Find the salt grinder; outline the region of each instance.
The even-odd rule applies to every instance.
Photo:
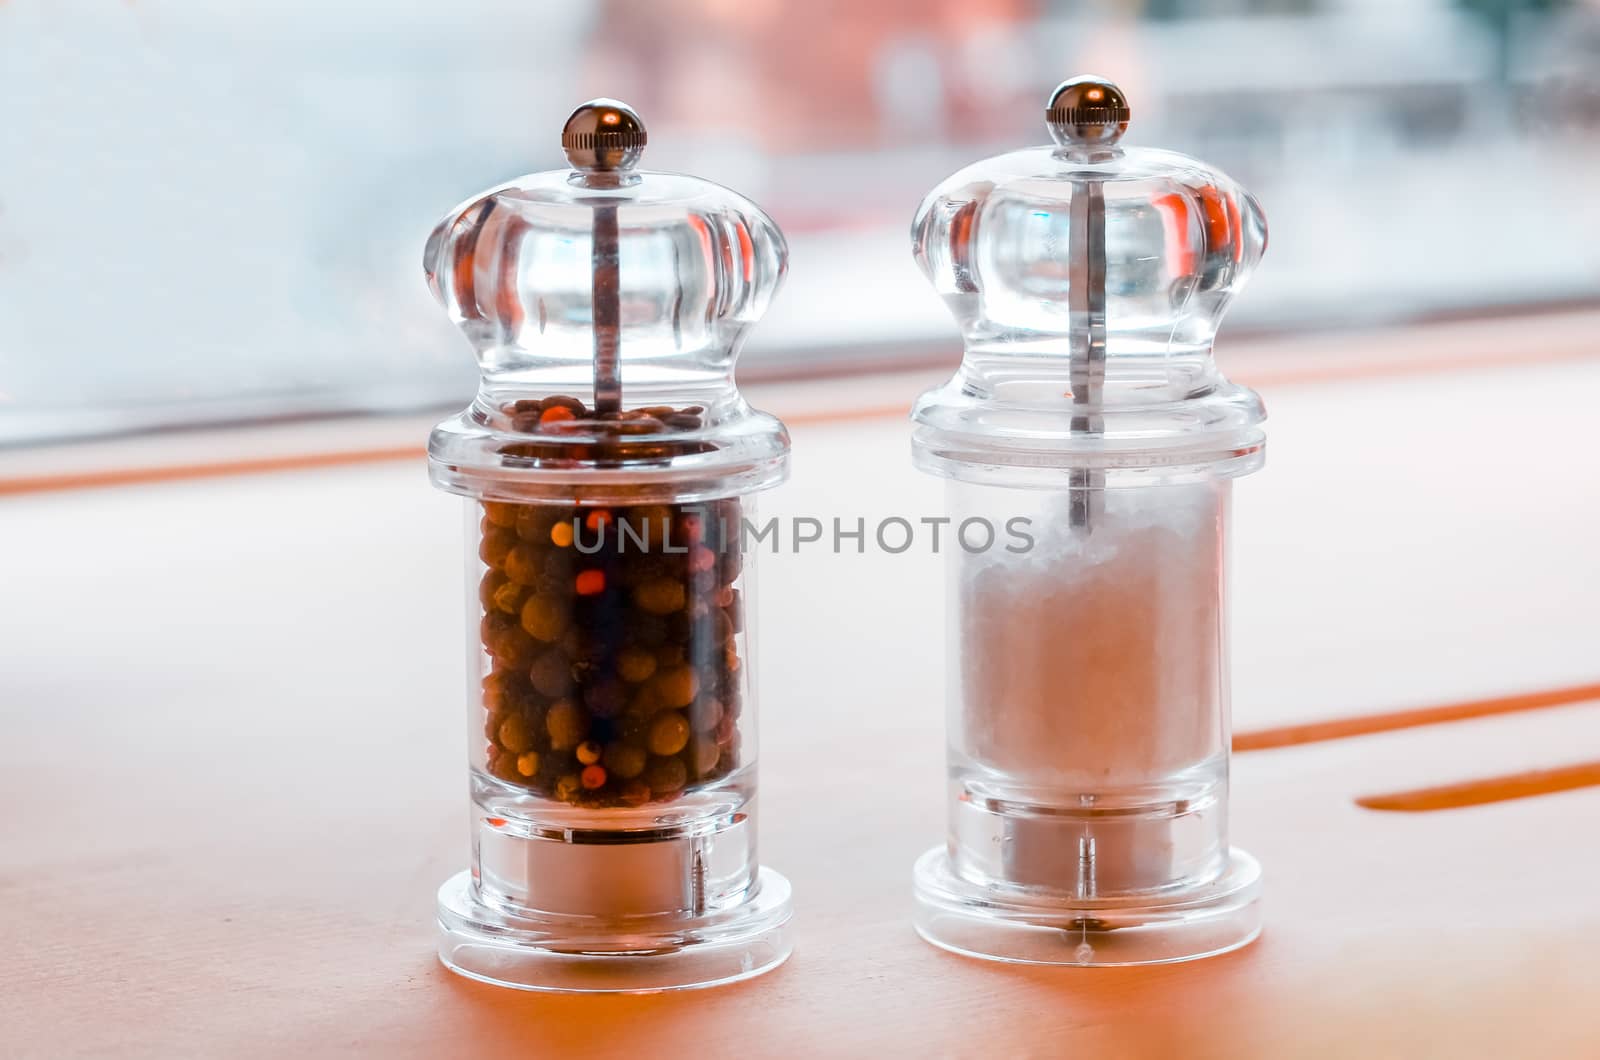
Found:
[[[948,179],[923,200],[913,226],[915,258],[961,325],[966,350],[955,378],[921,396],[913,412],[915,462],[944,479],[953,523],[981,520],[1012,531],[1010,548],[948,551],[948,841],[920,858],[914,872],[917,930],[940,947],[982,957],[1045,964],[1116,965],[1177,961],[1224,952],[1249,943],[1259,932],[1260,865],[1228,842],[1229,711],[1225,564],[1231,479],[1263,464],[1265,412],[1257,394],[1222,377],[1211,356],[1217,322],[1265,250],[1266,224],[1256,200],[1227,176],[1182,154],[1120,145],[1131,118],[1126,98],[1109,80],[1080,76],[1057,87],[1044,112],[1053,143],[978,162]]]
[[[756,860],[756,706],[752,681],[754,556],[740,555],[741,521],[753,515],[754,494],[786,478],[789,442],[781,422],[746,405],[732,378],[744,332],[762,316],[785,273],[788,249],[776,224],[751,201],[703,179],[636,169],[648,137],[635,111],[603,98],[577,108],[561,134],[571,169],[533,174],[493,189],[453,210],[433,231],[424,254],[429,288],[475,347],[483,379],[472,406],[434,428],[429,447],[431,477],[438,487],[468,498],[469,723],[472,864],[438,891],[439,953],[446,966],[473,978],[526,989],[639,991],[710,985],[760,974],[789,956],[790,885]]]

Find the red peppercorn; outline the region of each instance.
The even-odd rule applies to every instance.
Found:
[[[562,406],[553,406],[544,410],[540,415],[540,424],[547,424],[562,421],[574,420],[576,416],[572,409]]]
[[[599,594],[604,591],[606,585],[605,572],[598,570],[586,570],[579,573],[575,580],[575,589],[578,595],[590,596]]]
[[[585,767],[580,774],[581,783],[584,788],[590,790],[598,789],[606,783],[607,775],[605,768],[597,764],[592,764]]]

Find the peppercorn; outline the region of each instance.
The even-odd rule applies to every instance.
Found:
[[[538,772],[540,757],[537,752],[529,751],[518,756],[516,760],[516,770],[523,777],[532,777]]]
[[[676,757],[651,757],[642,778],[649,786],[652,793],[658,795],[667,794],[681,789],[687,781],[687,772],[684,763]]]
[[[558,602],[544,596],[534,595],[527,598],[520,611],[521,626],[528,634],[537,640],[549,643],[558,640],[567,629],[568,610]]]
[[[521,774],[517,770],[517,756],[507,753],[499,753],[488,758],[488,768],[490,773],[500,779],[514,783],[522,780]]]
[[[581,781],[579,776],[575,774],[567,774],[562,776],[556,781],[554,793],[556,798],[561,801],[575,801],[581,786]]]
[[[691,759],[696,777],[705,777],[715,769],[722,753],[722,749],[714,739],[703,736],[696,736],[691,747]]]
[[[486,519],[493,525],[500,528],[510,528],[515,525],[518,513],[518,506],[506,503],[484,501],[483,506]]]
[[[518,714],[509,714],[503,720],[498,730],[497,735],[500,745],[514,754],[520,754],[532,748],[533,738],[522,716]]]
[[[519,669],[531,662],[536,644],[509,615],[496,611],[485,616],[481,624],[481,640],[486,650],[508,669]]]
[[[549,535],[551,542],[562,549],[573,545],[574,535],[574,529],[570,522],[557,522],[550,530]]]
[[[633,683],[639,683],[648,679],[656,670],[657,662],[654,654],[639,648],[633,647],[622,650],[617,659],[618,672],[624,680]]]
[[[585,687],[583,694],[583,702],[595,716],[603,718],[613,717],[621,712],[629,699],[628,692],[622,682],[612,678],[604,678]]]
[[[516,519],[515,528],[517,535],[522,541],[533,544],[543,544],[548,542],[550,529],[558,520],[563,510],[553,505],[521,505]]]
[[[482,534],[479,549],[480,559],[489,567],[498,567],[502,565],[506,556],[518,540],[513,531],[501,527],[491,526]]]
[[[629,743],[615,742],[606,746],[603,756],[603,761],[610,773],[622,779],[631,779],[640,775],[644,769],[647,761],[647,754],[643,748]]]
[[[568,694],[572,688],[571,664],[567,655],[559,648],[550,648],[533,660],[529,673],[534,688],[541,693],[552,698],[559,698]],[[533,644],[532,638],[528,636],[529,645]],[[519,626],[518,632],[527,635]]]
[[[651,614],[664,616],[681,610],[685,603],[685,588],[681,582],[665,578],[658,578],[640,585],[633,593],[634,601],[639,608]]]
[[[485,708],[491,712],[505,710],[511,699],[508,673],[504,671],[495,671],[485,677],[481,684],[481,700]]]
[[[742,556],[739,543],[735,541],[728,544],[720,553],[717,573],[719,581],[729,585],[738,579],[742,566]]]
[[[724,710],[721,701],[715,698],[701,696],[688,709],[692,728],[697,732],[706,733],[713,731],[721,720]]]
[[[562,421],[571,421],[577,418],[576,413],[569,408],[558,406],[553,406],[542,411],[539,420],[541,426],[549,425]]]
[[[502,568],[511,581],[531,588],[537,584],[542,567],[540,556],[530,544],[520,541],[508,551],[502,563]]]
[[[656,716],[651,725],[648,736],[648,748],[654,754],[664,756],[674,755],[681,751],[687,743],[690,735],[690,724],[683,714],[677,711],[665,711]]]
[[[502,572],[496,569],[489,569],[484,574],[480,582],[479,593],[480,603],[485,611],[495,610],[495,593],[509,581]]]
[[[652,792],[650,786],[642,780],[635,778],[622,787],[619,796],[620,801],[625,805],[635,807],[645,804],[651,797]]]
[[[652,680],[652,684],[663,706],[673,708],[686,707],[694,700],[699,690],[699,681],[694,670],[683,664],[657,673]]]
[[[509,614],[515,614],[519,612],[526,594],[526,589],[514,582],[508,581],[496,590],[492,601],[494,609]]]
[[[545,722],[552,748],[556,750],[569,750],[577,747],[584,737],[587,730],[587,721],[581,709],[569,700],[562,699],[552,704],[546,715]]]
[[[607,778],[607,773],[603,766],[596,764],[590,764],[583,769],[580,776],[582,787],[589,790],[595,790],[605,785]]]
[[[575,753],[579,762],[585,765],[591,765],[601,760],[602,747],[593,741],[586,741],[579,744]]]
[[[591,569],[582,571],[578,574],[575,580],[575,589],[578,595],[587,596],[597,595],[605,590],[606,582],[605,573],[599,570]]]

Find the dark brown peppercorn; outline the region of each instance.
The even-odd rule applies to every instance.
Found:
[[[687,771],[684,763],[676,757],[651,757],[642,776],[653,793],[658,796],[675,792],[681,789],[687,781]]]
[[[567,695],[573,688],[570,660],[559,648],[552,648],[545,651],[534,660],[530,670],[530,678],[535,689],[546,696],[557,698]],[[533,643],[531,636],[528,643]]]
[[[613,776],[626,780],[639,776],[644,770],[648,756],[644,749],[634,744],[619,742],[606,746],[602,761]]]
[[[601,678],[586,687],[583,691],[583,702],[596,717],[610,718],[620,714],[629,699],[629,693],[622,681],[614,678]]]

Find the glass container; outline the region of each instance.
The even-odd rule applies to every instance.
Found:
[[[1180,154],[1120,145],[1130,111],[1117,85],[1087,76],[1059,85],[1044,113],[1053,143],[982,161],[950,177],[923,201],[913,227],[915,258],[960,323],[965,345],[962,366],[951,381],[922,395],[913,412],[915,461],[944,479],[954,522],[980,520],[1009,531],[1006,549],[948,552],[948,842],[923,856],[915,868],[916,926],[925,939],[951,950],[1003,960],[1084,965],[1166,963],[1244,946],[1259,933],[1259,865],[1227,840],[1229,732],[1226,566],[1230,480],[1262,465],[1264,408],[1255,393],[1222,377],[1211,356],[1219,318],[1265,250],[1265,221],[1256,200],[1224,174]]]
[[[637,115],[622,103],[597,99],[574,111],[561,135],[572,169],[529,175],[489,191],[452,211],[433,231],[424,256],[429,288],[474,345],[483,380],[472,406],[434,429],[428,451],[434,484],[468,499],[469,714],[472,864],[438,892],[439,953],[446,966],[474,978],[530,989],[633,991],[708,985],[760,974],[788,957],[789,884],[757,861],[753,561],[739,547],[755,494],[787,476],[788,438],[782,423],[745,403],[732,378],[744,332],[763,314],[786,271],[787,245],[771,219],[749,200],[701,179],[636,169],[647,135]]]

